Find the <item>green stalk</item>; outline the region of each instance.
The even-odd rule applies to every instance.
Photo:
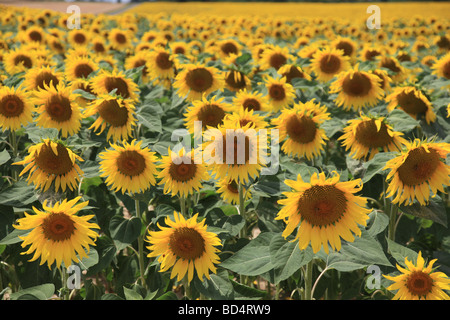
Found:
[[[244,188],[242,184],[240,183],[238,184],[239,200],[239,212],[242,217],[246,220],[245,207],[245,203]],[[246,228],[244,224],[244,227],[241,229],[240,234],[241,238],[246,237]]]
[[[15,130],[14,130],[10,132],[10,144],[12,148],[13,157],[13,161],[17,161],[16,160],[18,153],[18,151],[17,138]],[[19,176],[17,171],[15,167],[14,169],[12,165],[12,176],[14,181],[18,181]]]
[[[67,279],[68,281],[67,273],[65,267],[61,266],[59,270],[60,270],[62,285],[61,291],[61,295],[63,300],[69,300],[70,295],[69,297],[70,292],[67,286]]]
[[[313,260],[312,260],[307,264],[306,268],[305,279],[305,294],[304,299],[307,300],[312,300],[312,278],[313,272],[312,274],[313,268]]]
[[[187,215],[186,204],[186,200],[185,196],[180,196],[180,203],[181,213],[184,218],[188,218]]]
[[[395,241],[395,240],[396,220],[398,211],[398,207],[394,205],[392,205],[390,215],[389,227],[388,232],[388,238],[393,241]]]
[[[147,286],[144,275],[145,274],[144,257],[144,242],[143,235],[140,234],[138,238],[138,256],[140,275],[141,285],[147,290]],[[136,215],[142,222],[142,216],[141,214],[139,200],[135,200]]]

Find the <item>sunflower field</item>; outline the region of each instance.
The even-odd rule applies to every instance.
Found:
[[[0,300],[255,300],[448,300],[450,291],[450,233],[447,225],[450,211],[450,22],[443,9],[396,17],[403,9],[389,10],[378,28],[368,28],[366,6],[358,16],[326,16],[276,13],[279,4],[267,4],[252,15],[250,5],[229,15],[229,5],[217,3],[214,12],[200,13],[190,4],[177,12],[154,11],[146,3],[116,15],[82,13],[75,28],[72,13],[0,6],[0,289]]]

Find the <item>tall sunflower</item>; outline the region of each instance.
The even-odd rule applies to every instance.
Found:
[[[270,111],[277,112],[283,108],[287,107],[293,103],[296,96],[295,91],[291,84],[287,83],[285,77],[279,78],[275,78],[267,76],[264,81],[264,85],[268,92],[267,96],[269,100],[271,107]]]
[[[38,116],[36,120],[38,126],[41,126],[45,128],[55,128],[61,131],[62,138],[75,134],[80,130],[82,115],[79,107],[75,102],[77,94],[72,93],[71,88],[61,82],[56,86],[52,85],[47,87],[44,83],[44,89],[40,89],[35,92],[33,100],[34,104],[37,105],[37,110]]]
[[[14,87],[2,86],[0,89],[0,129],[13,131],[18,129],[22,126],[25,126],[33,121],[32,116],[34,109],[34,105],[30,101],[30,92],[21,86],[16,88]]]
[[[421,205],[426,205],[431,195],[430,188],[434,195],[439,191],[444,192],[444,187],[450,185],[450,166],[445,163],[445,159],[450,151],[450,144],[442,142],[442,143],[422,141],[416,138],[412,143],[406,143],[406,148],[401,154],[387,162],[384,168],[390,170],[386,180],[390,181],[386,193],[387,198],[395,196],[392,202],[400,204],[412,205],[416,198]]]
[[[169,216],[165,220],[166,226],[159,226],[160,231],[149,231],[146,240],[151,244],[147,247],[150,251],[147,257],[158,257],[158,260],[161,264],[160,272],[165,272],[172,267],[170,278],[177,276],[177,280],[180,281],[187,275],[188,282],[192,282],[195,270],[198,277],[202,282],[204,276],[210,280],[210,271],[216,274],[216,269],[215,264],[219,264],[219,258],[217,254],[220,251],[216,247],[221,245],[220,240],[215,233],[207,231],[207,225],[205,225],[205,219],[198,223],[198,213],[191,218],[187,219],[180,214],[174,211],[174,221]]]
[[[358,111],[365,107],[375,105],[384,97],[384,92],[379,84],[381,81],[377,75],[367,72],[358,70],[358,64],[353,69],[340,73],[335,81],[330,85],[330,93],[339,93],[335,101],[337,105],[342,107],[347,111],[351,109]]]
[[[89,256],[87,254],[90,250],[90,246],[95,246],[95,241],[99,234],[93,229],[101,229],[96,223],[88,222],[96,215],[77,215],[78,212],[82,210],[88,205],[88,201],[77,203],[81,198],[81,196],[71,200],[66,199],[51,206],[47,206],[47,199],[42,205],[43,211],[33,207],[35,214],[25,214],[25,218],[20,218],[14,226],[15,229],[22,230],[31,230],[27,235],[18,237],[24,241],[21,243],[22,248],[29,246],[28,250],[21,254],[32,254],[34,251],[33,257],[28,261],[34,261],[40,258],[40,266],[47,262],[47,264],[50,269],[54,262],[58,269],[63,263],[66,268],[72,264],[72,261],[76,263]]]
[[[344,56],[343,52],[344,51],[328,47],[323,48],[325,49],[317,50],[312,57],[310,68],[315,75],[318,80],[323,82],[327,82],[331,80],[340,73],[349,69],[351,65],[347,56]]]
[[[180,66],[180,71],[175,78],[173,86],[177,90],[179,95],[190,101],[198,100],[202,99],[203,95],[208,95],[213,92],[219,90],[223,90],[224,86],[224,81],[223,76],[217,68],[209,67],[199,64],[186,64]]]
[[[310,160],[319,155],[323,149],[327,138],[325,131],[319,127],[324,121],[330,119],[329,114],[324,106],[321,106],[313,100],[306,103],[297,103],[291,108],[284,108],[281,112],[280,116],[272,120],[272,124],[279,130],[279,141],[283,143],[281,148],[283,152],[290,156],[305,157]]]
[[[419,116],[423,116],[428,124],[433,123],[436,119],[436,115],[434,111],[431,103],[422,91],[412,86],[400,86],[395,88],[393,92],[385,98],[385,101],[388,102],[387,110],[391,111],[396,108],[400,108],[416,120]]]
[[[338,172],[328,179],[323,172],[319,174],[315,173],[311,176],[310,182],[305,182],[299,173],[297,180],[284,180],[286,184],[293,190],[289,192],[284,192],[285,198],[277,202],[284,207],[278,212],[276,219],[285,221],[287,225],[282,234],[285,238],[297,230],[295,238],[298,242],[300,250],[304,250],[310,243],[315,254],[323,247],[324,251],[328,254],[330,245],[333,250],[339,251],[341,247],[341,238],[346,241],[353,242],[356,236],[361,236],[359,225],[366,226],[370,210],[365,207],[367,200],[363,197],[354,195],[362,189],[361,179],[341,182]]]
[[[435,271],[433,266],[437,259],[433,259],[427,265],[420,250],[415,264],[411,261],[405,258],[406,269],[397,264],[397,268],[402,274],[395,276],[390,276],[384,275],[385,278],[394,282],[394,283],[387,287],[388,290],[398,290],[392,300],[450,300],[449,295],[443,290],[450,290],[450,280],[445,273]]]
[[[202,187],[202,183],[210,178],[205,165],[201,160],[201,152],[198,148],[187,152],[183,147],[178,152],[172,151],[169,147],[167,156],[163,156],[161,163],[157,168],[161,169],[157,177],[161,179],[158,185],[163,185],[164,193],[169,193],[173,196],[179,195],[181,197],[186,197],[195,191],[199,191]]]
[[[78,184],[83,173],[77,163],[84,160],[77,155],[69,148],[65,146],[62,142],[45,139],[43,142],[30,146],[28,151],[28,155],[21,161],[14,163],[14,165],[24,165],[25,167],[20,174],[21,176],[28,172],[28,183],[34,183],[36,188],[40,188],[44,192],[48,190],[53,183],[56,193],[60,188],[64,193],[66,188],[73,190],[78,188]]]
[[[348,125],[343,130],[344,134],[337,139],[342,141],[342,145],[345,147],[346,151],[350,150],[351,156],[356,159],[362,159],[369,160],[382,150],[386,152],[401,150],[402,145],[408,142],[402,137],[403,133],[394,131],[392,127],[389,125],[384,117],[373,117],[362,115],[357,119],[352,119],[348,121]]]
[[[155,185],[156,181],[155,177],[157,173],[156,165],[157,159],[156,154],[147,147],[142,147],[142,141],[137,142],[134,140],[129,143],[123,140],[122,145],[116,144],[111,145],[112,149],[108,149],[100,153],[100,177],[106,177],[105,183],[116,192],[120,191],[124,193],[128,192],[133,193],[139,193],[149,189],[151,185]]]

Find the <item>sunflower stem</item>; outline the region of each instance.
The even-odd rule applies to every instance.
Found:
[[[143,236],[141,233],[138,238],[138,256],[140,275],[141,285],[146,289],[147,289],[147,285],[146,283],[144,273],[145,275],[144,253],[143,251],[144,249],[144,241]],[[141,214],[139,201],[137,198],[135,201],[136,216],[142,221],[142,214]]]
[[[388,238],[393,241],[395,241],[395,238],[396,222],[398,211],[398,207],[394,205],[391,206],[390,217],[388,234]]]
[[[184,195],[180,196],[180,203],[181,213],[184,218],[188,218],[187,216],[186,203],[186,199]]]
[[[306,268],[305,277],[305,292],[304,299],[307,300],[312,300],[312,286],[313,264],[313,260],[312,260],[307,264]]]
[[[15,129],[10,132],[10,144],[12,148],[13,157],[13,161],[15,161],[18,154],[17,138]],[[18,181],[18,172],[12,165],[12,174],[14,181]]]
[[[242,184],[240,182],[238,187],[239,197],[239,213],[244,219],[244,221],[246,221],[245,206],[245,201],[244,188]],[[245,224],[244,226],[241,230],[240,234],[241,238],[246,237],[246,229]]]
[[[69,300],[70,291],[69,290],[67,286],[67,279],[68,281],[67,273],[65,267],[62,266],[58,269],[60,270],[62,285],[60,293],[63,300]]]

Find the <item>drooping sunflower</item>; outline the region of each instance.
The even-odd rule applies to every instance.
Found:
[[[22,86],[16,87],[1,86],[0,91],[0,127],[3,130],[9,130],[14,131],[18,129],[22,126],[25,126],[33,121],[32,116],[34,109],[34,105],[30,101],[30,97],[31,93]]]
[[[216,178],[221,179],[227,177],[243,184],[247,183],[251,179],[256,178],[260,173],[261,169],[266,165],[266,150],[259,143],[259,139],[258,132],[249,123],[242,127],[240,123],[232,122],[226,122],[227,126],[221,124],[216,128],[210,128],[204,132],[204,136],[203,157],[210,171],[213,172]]]
[[[344,56],[343,52],[344,51],[328,47],[326,47],[323,49],[317,50],[314,54],[312,58],[310,68],[311,70],[319,81],[326,82],[331,80],[340,73],[349,69],[351,65],[347,56]]]
[[[295,79],[302,79],[311,80],[311,76],[307,73],[303,71],[301,67],[291,64],[285,64],[279,68],[277,72],[283,77],[286,77],[286,82],[290,84],[292,84],[292,80]]]
[[[140,193],[150,188],[150,186],[155,185],[156,181],[155,177],[157,173],[156,165],[157,159],[156,154],[147,147],[142,147],[142,141],[137,142],[133,139],[130,143],[123,141],[122,145],[116,144],[111,144],[112,149],[108,149],[100,153],[100,177],[106,177],[105,182],[110,188],[116,192],[121,191],[123,194],[127,192],[134,193]]]
[[[269,111],[271,108],[266,95],[265,97],[262,93],[255,91],[251,91],[243,90],[236,93],[235,97],[233,97],[233,104],[237,109],[242,108],[246,110],[251,110],[265,112]]]
[[[213,92],[224,88],[224,81],[223,76],[217,68],[209,67],[199,64],[186,64],[180,66],[180,71],[175,78],[173,86],[177,89],[180,96],[185,97],[189,101],[198,100],[202,99],[203,95],[208,95]]]
[[[93,129],[100,134],[109,126],[107,134],[107,139],[108,141],[111,137],[114,142],[121,140],[126,140],[131,137],[133,128],[136,124],[135,109],[134,103],[129,99],[124,99],[120,96],[103,95],[100,95],[100,96],[90,104],[84,114],[87,117],[97,115],[97,118],[89,129]]]
[[[264,81],[264,85],[268,92],[267,97],[271,106],[271,111],[276,112],[283,108],[287,107],[293,103],[296,96],[295,91],[292,85],[286,82],[286,78],[284,77],[279,78],[275,78],[267,76]]]
[[[77,94],[72,93],[71,87],[67,86],[61,81],[57,86],[52,85],[47,87],[44,83],[44,89],[40,89],[34,93],[33,101],[37,108],[38,117],[36,119],[37,125],[46,128],[55,128],[61,131],[62,137],[66,137],[77,133],[81,127],[82,114],[79,106],[75,102]]]
[[[390,93],[392,89],[391,84],[392,80],[388,74],[389,73],[385,70],[379,69],[373,69],[375,70],[370,70],[369,73],[372,73],[376,75],[380,78],[379,86],[383,89],[385,95],[389,94]]]
[[[181,197],[186,197],[202,188],[202,183],[210,178],[205,165],[202,161],[201,149],[195,149],[188,151],[183,148],[176,152],[168,148],[168,154],[161,159],[161,164],[157,167],[161,170],[158,175],[161,180],[158,184],[163,186],[164,193],[168,194],[169,193],[173,196],[179,195]]]
[[[76,263],[89,256],[87,254],[90,250],[90,246],[95,246],[95,241],[99,234],[94,230],[101,228],[95,223],[89,221],[96,215],[77,215],[78,212],[82,210],[88,205],[88,201],[77,203],[82,197],[77,197],[71,200],[65,199],[63,201],[55,203],[52,207],[47,205],[47,199],[42,205],[43,211],[33,207],[35,214],[29,214],[25,213],[25,217],[18,220],[17,224],[13,225],[15,229],[22,230],[31,230],[26,236],[19,236],[23,241],[21,245],[22,248],[29,246],[28,250],[21,254],[32,254],[34,251],[33,257],[28,261],[34,261],[40,258],[40,265],[47,263],[50,270],[54,262],[58,269],[63,263],[66,268],[72,264],[72,261]]]
[[[402,145],[408,142],[402,137],[403,133],[395,131],[393,129],[387,122],[384,117],[372,117],[361,114],[360,118],[356,119],[352,119],[348,121],[348,125],[343,130],[344,134],[337,140],[343,140],[341,144],[345,147],[346,151],[350,150],[351,156],[356,159],[360,159],[371,160],[380,150],[387,152],[401,150]]]
[[[282,234],[286,239],[295,229],[297,232],[295,238],[298,242],[300,250],[305,250],[310,243],[314,253],[317,253],[323,246],[324,252],[329,253],[329,244],[334,251],[341,251],[341,238],[346,241],[353,242],[356,236],[361,236],[361,231],[358,225],[366,226],[370,210],[365,207],[368,199],[354,194],[362,190],[362,184],[360,179],[343,182],[340,182],[340,175],[336,172],[328,179],[322,171],[320,174],[314,173],[311,177],[310,182],[305,182],[299,173],[296,180],[285,180],[285,184],[291,187],[292,191],[283,193],[286,198],[277,202],[284,207],[278,212],[276,219],[285,221],[287,225]]]
[[[14,165],[23,165],[26,167],[21,171],[20,176],[24,175],[25,173],[29,172],[27,180],[29,184],[31,183],[35,184],[35,189],[39,188],[44,192],[48,190],[50,186],[54,183],[56,193],[60,188],[64,193],[66,188],[73,190],[78,188],[78,183],[83,173],[77,163],[84,160],[77,155],[69,148],[59,141],[53,141],[47,138],[43,142],[30,146],[27,156],[21,161],[14,163]]]
[[[371,107],[377,104],[384,96],[384,92],[379,84],[381,81],[377,75],[364,71],[358,70],[358,64],[353,69],[340,73],[335,81],[330,85],[330,93],[339,93],[335,101],[336,105],[343,107],[343,109],[347,111],[351,109],[358,111],[365,107],[369,106]]]
[[[185,115],[185,125],[189,132],[194,134],[195,125],[196,121],[202,122],[200,124],[202,131],[210,127],[217,127],[222,124],[226,114],[230,113],[233,109],[231,105],[226,102],[224,102],[224,98],[218,98],[214,96],[208,99],[204,97],[200,100],[196,100],[192,102],[192,105],[187,107]]]
[[[9,75],[13,75],[30,69],[37,65],[37,60],[34,54],[28,50],[21,47],[20,47],[6,51],[3,57],[3,61],[4,67],[6,71]]]
[[[436,119],[436,115],[432,105],[428,98],[424,95],[422,91],[413,86],[400,86],[395,88],[393,92],[385,98],[385,101],[388,102],[387,110],[391,111],[396,108],[400,108],[416,120],[419,116],[423,116],[428,124],[433,123]]]
[[[350,57],[348,58],[353,59],[356,57],[357,51],[357,47],[358,47],[356,42],[350,38],[339,37],[331,42],[331,47],[338,50],[342,50],[344,55],[345,56]]]
[[[405,258],[405,269],[397,264],[397,268],[402,274],[395,276],[382,275],[387,279],[395,282],[386,288],[389,290],[398,290],[392,300],[450,300],[449,295],[443,290],[450,290],[450,280],[445,273],[436,271],[433,266],[437,259],[433,259],[427,264],[426,264],[421,251],[419,251],[416,263]]]
[[[92,89],[96,95],[109,94],[111,91],[116,90],[114,94],[122,96],[125,99],[130,99],[134,101],[139,101],[139,89],[136,83],[126,76],[124,72],[115,70],[111,71],[106,70],[102,69],[100,73],[91,79],[91,83]]]
[[[272,124],[279,130],[279,141],[283,143],[281,148],[283,152],[290,156],[301,157],[305,157],[310,160],[319,155],[323,149],[327,138],[325,131],[319,127],[324,121],[330,119],[329,114],[324,107],[312,100],[306,103],[297,103],[291,108],[284,108],[281,112],[280,116],[272,120]]]
[[[233,205],[239,204],[239,185],[234,179],[224,178],[219,180],[216,184],[217,192],[224,201]],[[251,198],[251,192],[249,189],[242,185],[244,196],[245,202]]]
[[[450,79],[450,52],[449,52],[438,60],[432,65],[433,72],[436,76],[448,79]]]
[[[389,56],[378,56],[379,63],[378,67],[381,68],[385,68],[389,70],[389,75],[394,83],[400,83],[407,79],[407,78],[409,74],[407,70],[404,66],[403,67],[397,58]]]
[[[235,70],[230,70],[225,73],[224,82],[225,80],[225,87],[231,91],[236,92],[238,92],[244,90],[251,90],[251,81],[245,73],[241,71]]]
[[[45,89],[44,85],[48,86],[52,85],[57,86],[64,78],[63,73],[52,68],[48,66],[43,66],[39,67],[34,67],[27,71],[25,75],[24,81],[24,85],[27,89],[32,91],[41,89]]]
[[[386,193],[386,197],[396,197],[391,201],[394,203],[412,205],[416,198],[421,205],[426,205],[431,195],[430,188],[434,195],[439,191],[444,192],[444,187],[450,185],[450,166],[445,163],[445,159],[450,151],[450,144],[446,143],[430,142],[416,139],[411,143],[409,142],[405,144],[406,149],[402,150],[401,154],[387,162],[384,169],[389,169],[390,171],[386,178],[389,183]]]
[[[90,56],[69,56],[65,62],[65,76],[68,81],[73,81],[79,79],[86,79],[92,74],[99,69],[98,64],[95,58]]]
[[[210,272],[216,273],[216,269],[215,264],[219,264],[219,258],[217,254],[220,251],[216,247],[221,245],[220,239],[215,233],[207,231],[207,225],[205,225],[205,219],[198,223],[198,213],[191,218],[187,219],[180,214],[174,211],[174,221],[167,217],[165,220],[166,227],[159,226],[160,231],[149,231],[146,240],[151,244],[147,247],[150,251],[147,257],[158,257],[158,260],[161,264],[160,272],[165,272],[172,267],[171,278],[177,276],[177,280],[180,281],[187,275],[188,282],[192,281],[194,274],[195,270],[198,277],[202,282],[204,276],[210,280]]]

